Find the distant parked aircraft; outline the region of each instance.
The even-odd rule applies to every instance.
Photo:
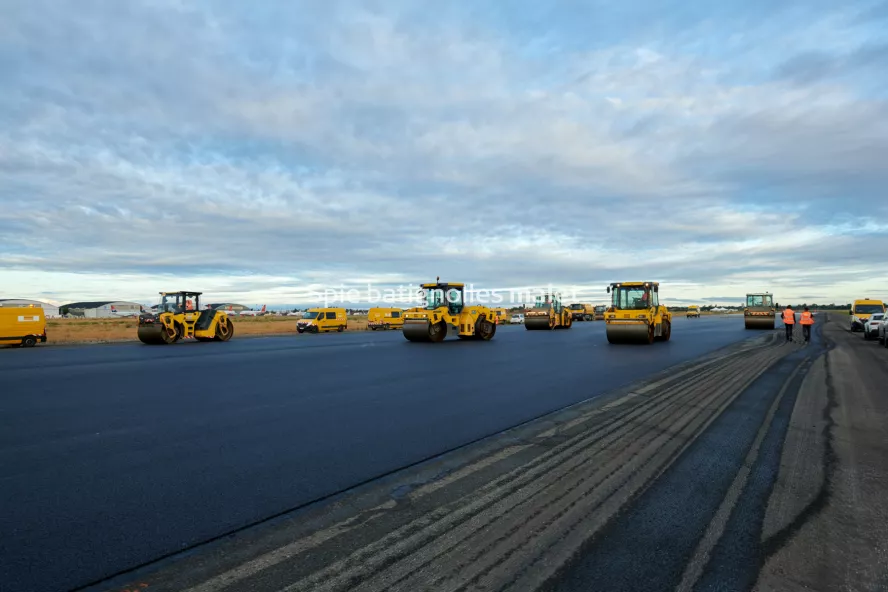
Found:
[[[266,305],[263,305],[261,310],[257,311],[249,310],[245,310],[238,313],[237,312],[238,316],[263,316],[267,314]]]

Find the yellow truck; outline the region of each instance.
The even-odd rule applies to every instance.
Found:
[[[42,307],[0,307],[0,345],[9,345],[27,347],[33,347],[39,342],[43,343],[47,341],[45,315]]]
[[[574,303],[569,306],[570,313],[573,321],[593,321],[595,318],[595,308],[592,304]]]
[[[490,308],[491,315],[493,316],[493,320],[495,324],[500,325],[505,324],[509,321],[510,316],[508,312],[505,308]]]
[[[871,316],[873,314],[885,312],[885,305],[882,300],[866,299],[858,299],[853,302],[850,312],[850,328],[852,332],[859,332],[864,330],[864,325]]]
[[[695,305],[689,305],[686,316],[688,318],[700,318],[700,311],[699,306]]]
[[[347,328],[347,316],[345,308],[311,308],[305,314],[297,323],[297,332],[300,333],[308,332],[315,333],[336,331],[341,332]]]
[[[607,305],[596,305],[594,308],[594,320],[605,320],[605,314],[607,309]]]
[[[372,330],[377,330],[400,329],[403,327],[403,310],[399,308],[393,308],[375,307],[368,310],[368,327]]]

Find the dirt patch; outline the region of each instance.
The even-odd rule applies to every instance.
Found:
[[[126,341],[136,341],[138,321],[133,317],[123,319],[53,319],[47,321],[47,343],[88,343]],[[296,334],[296,317],[263,316],[265,317],[242,318],[231,317],[235,325],[235,336],[258,335]],[[368,331],[367,317],[363,316],[349,316],[346,331]]]

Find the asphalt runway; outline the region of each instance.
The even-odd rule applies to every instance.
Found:
[[[742,317],[678,318],[675,322],[672,342],[645,346],[611,346],[605,340],[603,322],[577,323],[570,331],[528,332],[519,326],[501,326],[492,342],[408,343],[399,332],[373,332],[239,339],[226,343],[186,343],[157,348],[137,344],[0,350],[0,557],[0,579],[4,591],[71,590],[169,554],[631,382],[759,333],[744,331]]]

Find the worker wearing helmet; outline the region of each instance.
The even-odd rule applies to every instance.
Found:
[[[785,328],[786,342],[793,342],[793,332],[795,321],[795,314],[790,305],[787,305],[782,314],[782,318]]]
[[[800,319],[800,323],[802,327],[804,340],[806,342],[810,342],[811,330],[812,325],[813,327],[814,321],[813,314],[809,310],[807,306],[805,306]]]

